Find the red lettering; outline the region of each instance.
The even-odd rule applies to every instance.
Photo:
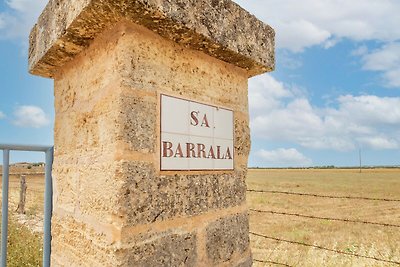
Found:
[[[232,160],[231,151],[230,153],[230,149],[231,148],[227,147],[226,156],[225,154],[225,159],[229,159]]]
[[[191,119],[190,124],[193,126],[197,126],[199,123],[198,116],[199,112],[197,111],[192,111],[191,114]]]
[[[192,143],[186,143],[186,153],[187,151],[186,155],[187,153],[186,157],[189,158],[196,158],[195,145]]]
[[[215,156],[214,150],[212,146],[211,146],[209,151],[208,158],[216,159]]]
[[[197,144],[198,150],[198,158],[207,158],[205,149],[205,145],[203,144]]]
[[[175,156],[175,158],[179,156],[181,158],[185,157],[184,156],[182,151],[181,144],[179,143],[175,152],[174,158]]]
[[[208,128],[210,128],[207,117],[207,114],[205,114],[202,121],[201,127],[206,126]]]
[[[227,160],[225,159],[231,160],[233,159],[232,150],[228,147],[224,150],[222,146],[212,146],[214,145],[207,146],[203,144],[197,143],[198,144],[190,143],[178,143],[175,149],[173,142],[163,141],[162,144],[162,158],[172,158],[170,157],[178,158],[203,158],[208,159]],[[186,144],[186,148],[184,147]],[[222,151],[226,151],[225,153]]]
[[[166,157],[168,158],[173,156],[173,152],[172,148],[173,144],[171,142],[167,142],[163,141],[163,157],[166,158]]]
[[[224,159],[222,158],[221,157],[221,153],[220,148],[222,147],[218,146],[217,147],[217,159]]]

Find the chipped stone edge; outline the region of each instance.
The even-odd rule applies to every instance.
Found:
[[[71,60],[88,46],[94,38],[108,28],[123,20],[139,24],[151,30],[164,37],[189,48],[200,51],[226,62],[247,70],[250,77],[274,70],[275,64],[274,48],[275,44],[275,33],[273,29],[230,0],[213,1],[209,0],[187,1],[184,5],[178,1],[138,0],[133,1],[119,0],[108,1],[96,0],[79,0],[71,2],[64,0],[50,0],[30,34],[29,61],[29,71],[33,74],[49,78],[53,78],[58,69]],[[226,14],[232,14],[232,20],[222,20]],[[241,25],[236,25],[239,21]]]

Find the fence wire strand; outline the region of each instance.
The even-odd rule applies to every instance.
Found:
[[[383,259],[371,256],[363,255],[355,253],[351,253],[340,250],[333,249],[324,247],[318,245],[314,245],[301,242],[282,239],[280,238],[272,237],[265,235],[252,232],[250,232],[250,234],[255,236],[260,237],[267,239],[272,240],[279,242],[281,242],[310,247],[335,253],[344,255],[373,260],[392,264],[400,265],[400,262]]]
[[[250,211],[260,213],[267,213],[279,215],[289,216],[293,216],[305,218],[316,219],[332,221],[338,221],[350,223],[356,223],[373,225],[389,227],[396,227],[400,228],[400,225],[391,224],[385,223],[371,222],[359,220],[345,219],[338,218],[322,217],[309,215],[305,215],[296,213],[291,213],[281,212],[266,210],[249,209]]]
[[[337,199],[345,199],[364,200],[375,201],[396,202],[400,202],[400,199],[396,199],[376,198],[363,197],[347,196],[339,196],[325,195],[309,193],[294,192],[286,191],[266,190],[258,190],[250,189],[246,192],[263,193],[280,194],[293,195],[306,196],[322,198]]]

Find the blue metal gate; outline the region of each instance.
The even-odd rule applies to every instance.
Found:
[[[44,227],[43,250],[43,267],[50,267],[51,241],[51,227],[52,205],[52,176],[53,152],[53,147],[41,146],[15,145],[8,145],[0,144],[0,148],[3,152],[3,165],[2,188],[2,214],[1,237],[1,267],[6,267],[7,261],[7,249],[8,227],[8,204],[9,182],[9,165],[10,151],[21,151],[44,152],[46,160],[45,171],[44,214]]]

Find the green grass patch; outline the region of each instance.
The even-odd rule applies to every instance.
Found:
[[[17,223],[13,217],[9,216],[8,239],[8,245],[7,262],[7,266],[12,267],[18,267],[25,266],[29,267],[36,266],[42,266],[42,259],[43,255],[42,246],[42,237],[38,234],[34,234],[26,227]]]

